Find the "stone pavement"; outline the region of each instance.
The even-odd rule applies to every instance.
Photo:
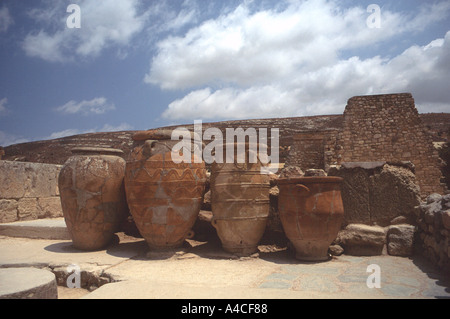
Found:
[[[241,258],[225,253],[217,242],[203,242],[189,241],[183,248],[170,252],[151,252],[143,239],[130,237],[119,232],[117,240],[104,250],[92,252],[85,252],[74,249],[68,239],[43,239],[5,236],[0,233],[0,268],[23,267],[47,268],[56,273],[57,280],[69,265],[77,265],[82,273],[82,277],[89,274],[97,278],[102,285],[90,293],[86,292],[82,298],[145,298],[160,299],[169,298],[192,299],[200,298],[235,299],[269,299],[334,298],[342,299],[433,298],[450,298],[450,278],[440,273],[427,261],[417,257],[411,259],[386,255],[366,257],[343,255],[325,262],[315,263],[306,263],[295,260],[291,251],[270,246],[260,246],[260,253],[253,256]],[[376,283],[377,270],[379,270],[379,287],[368,288]],[[63,286],[68,283],[59,278],[59,284]]]
[[[450,298],[450,289],[449,281],[439,281],[439,276],[435,273],[423,263],[406,258],[386,256],[358,257],[342,255],[322,264],[285,264],[264,279],[259,288],[280,288],[303,292],[314,292],[337,298],[343,297],[358,298],[414,298],[445,297]],[[374,284],[374,270],[368,265],[378,265],[380,272],[380,283],[378,289]]]

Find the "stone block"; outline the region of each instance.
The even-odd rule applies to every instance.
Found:
[[[390,226],[387,232],[387,250],[389,255],[406,257],[412,255],[413,251],[413,241],[415,230],[415,226],[409,225],[397,225],[393,226]]]
[[[398,216],[396,217],[390,221],[390,224],[393,225],[407,224],[411,224],[410,222],[412,218],[410,216],[410,218],[403,216]]]
[[[18,202],[15,200],[4,199],[0,199],[0,223],[6,223],[13,222],[18,220]]]
[[[3,285],[0,285],[0,299],[58,299],[57,285],[55,275],[51,272],[47,270],[27,267],[22,268],[10,268],[0,269],[0,281]]]
[[[357,223],[366,223],[370,222],[370,204],[369,189],[370,185],[369,174],[366,170],[360,168],[348,169],[341,167],[332,167],[328,172],[328,176],[338,176],[344,179],[342,184],[341,191],[344,208],[344,224]]]
[[[441,212],[442,219],[442,223],[445,228],[449,230],[450,230],[450,209],[447,210]]]
[[[3,199],[17,199],[22,198],[59,196],[59,192],[57,184],[59,172],[62,166],[58,165],[48,164],[5,161],[0,161],[0,193]]]
[[[440,202],[442,199],[442,195],[435,193],[433,193],[428,196],[426,200],[427,204],[430,204],[436,202]]]
[[[450,203],[450,192],[449,194],[443,195],[442,198],[443,203]]]
[[[47,217],[51,218],[62,217],[63,215],[60,197],[47,197],[43,198],[38,198],[38,205],[40,209],[40,213],[39,215],[43,217]]]
[[[325,171],[322,169],[307,169],[305,172],[305,176],[325,176],[327,175]]]
[[[387,163],[384,161],[372,161],[370,162],[346,162],[342,163],[342,167],[349,169],[355,168],[370,169],[374,169],[380,167],[381,167]]]
[[[362,224],[350,224],[340,231],[335,242],[343,247],[346,254],[360,256],[364,256],[381,255],[383,251],[383,248],[386,242],[386,232],[385,228],[378,226],[370,226]]]
[[[339,256],[343,254],[344,250],[340,245],[331,245],[329,248],[329,253],[333,256]]]
[[[371,223],[375,222],[380,225],[387,226],[394,217],[401,216],[409,217],[413,215],[415,206],[420,205],[420,190],[418,186],[415,182],[415,175],[407,168],[389,165],[385,165],[380,171],[371,176],[370,202],[371,212]]]
[[[388,226],[392,220],[400,216],[410,220],[416,209],[414,208],[420,204],[420,189],[416,183],[414,174],[407,168],[384,164],[384,162],[370,162],[368,163],[347,163],[352,165],[346,165],[339,168],[331,168],[328,172],[328,176],[339,176],[344,179],[341,190],[345,213],[344,218],[344,224],[358,223],[371,224],[375,224],[383,226]]]
[[[427,205],[422,204],[420,207],[423,213],[423,217],[424,221],[428,224],[434,224],[435,214],[439,213],[441,209],[441,203],[439,202],[432,202],[429,204],[425,204]]]
[[[65,223],[64,218],[48,218],[44,219],[23,221],[18,221],[10,223],[6,223],[0,224],[0,235],[11,237],[16,237],[40,239],[69,240],[71,239],[70,235],[68,231]]]
[[[41,214],[41,212],[40,207],[39,207],[37,198],[23,198],[18,201],[18,216],[19,220],[25,220],[38,219]]]

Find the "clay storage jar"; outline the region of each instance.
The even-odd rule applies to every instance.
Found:
[[[211,168],[211,202],[213,217],[212,224],[216,229],[224,250],[231,253],[242,256],[249,255],[258,251],[257,246],[263,235],[265,230],[268,218],[270,205],[269,198],[270,183],[268,174],[261,173],[262,165],[258,158],[257,163],[251,163],[248,156],[252,154],[248,149],[248,143],[245,147],[246,151],[245,163],[238,163],[237,158],[237,143],[234,143],[234,159],[220,163],[213,162]],[[229,144],[224,144],[223,154],[226,155],[226,146]]]
[[[340,186],[343,179],[339,177],[324,176],[326,177],[306,177],[289,179],[285,178],[278,180],[279,193],[278,204],[280,218],[286,235],[295,248],[297,259],[307,261],[323,261],[329,259],[328,250],[329,246],[336,237],[340,229],[344,214],[343,202],[342,202]]]
[[[181,246],[185,239],[193,237],[192,228],[198,216],[203,198],[206,180],[205,162],[196,163],[196,158],[192,152],[191,157],[191,163],[182,162],[178,164],[172,161],[172,147],[180,141],[171,141],[171,131],[161,130],[150,130],[136,133],[133,138],[139,144],[133,150],[129,161],[127,161],[125,177],[125,184],[127,199],[131,214],[140,233],[145,239],[152,250],[164,250],[171,249]]]
[[[111,240],[114,234],[118,229],[120,224],[126,216],[128,210],[127,207],[123,182],[125,170],[125,160],[120,157],[124,153],[120,150],[108,148],[86,147],[79,147],[72,150],[73,154],[64,164],[60,172],[58,182],[63,213],[74,247],[83,250],[96,250],[104,248]]]

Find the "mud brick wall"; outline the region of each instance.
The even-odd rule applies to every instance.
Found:
[[[344,114],[344,122],[341,142],[342,146],[340,162],[396,161],[411,161],[415,166],[415,174],[423,196],[436,192],[441,194],[445,192],[445,186],[441,181],[442,173],[441,173],[438,153],[433,147],[431,138],[426,132],[415,105],[413,97],[409,92],[399,94],[393,94],[351,97],[348,101]]]
[[[22,220],[29,220],[52,217],[63,217],[62,212],[59,194],[58,184],[58,177],[61,165],[22,162],[8,161],[0,160],[0,223],[12,222]]]

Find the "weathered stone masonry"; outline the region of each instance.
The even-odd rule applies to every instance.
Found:
[[[62,212],[57,181],[61,165],[5,161],[0,161],[0,223],[12,222],[22,220],[31,220],[40,218],[55,217],[62,217]]]
[[[444,271],[450,274],[450,194],[442,196],[438,194],[433,194],[427,197],[426,201],[416,208],[415,213],[417,217],[418,233],[417,231],[416,245],[417,251],[427,257],[434,264]]]
[[[442,176],[439,160],[438,152],[433,146],[431,138],[426,132],[414,103],[414,99],[410,93],[402,93],[394,94],[363,96],[357,96],[349,99],[344,114],[343,128],[339,130],[326,130],[302,133],[295,136],[287,164],[299,166],[304,170],[310,168],[318,168],[327,169],[332,165],[339,165],[345,162],[368,162],[377,161],[396,162],[409,161],[414,164],[417,181],[423,197],[432,193],[445,193],[445,184],[441,180]]]
[[[352,97],[348,102],[344,115],[344,125],[342,137],[342,162],[369,161],[411,161],[415,166],[415,174],[422,194],[443,193],[444,189],[441,183],[441,172],[439,168],[439,159],[437,151],[433,148],[432,141],[426,133],[423,125],[420,119],[411,94],[406,93],[402,94],[395,94]]]

